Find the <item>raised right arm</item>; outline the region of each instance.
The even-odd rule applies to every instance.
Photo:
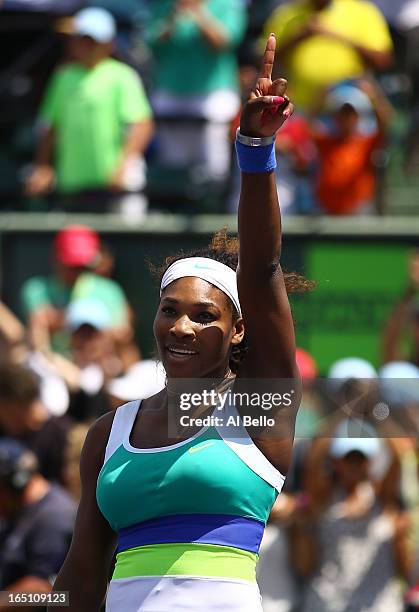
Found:
[[[55,581],[53,591],[69,591],[70,605],[64,608],[68,612],[98,612],[103,602],[106,593],[110,568],[117,541],[116,534],[110,527],[98,508],[96,500],[96,484],[98,475],[103,463],[104,452],[115,413],[107,413],[93,424],[89,431],[82,451],[80,467],[82,491],[71,546],[66,559]],[[57,609],[57,605],[48,609],[52,611]]]

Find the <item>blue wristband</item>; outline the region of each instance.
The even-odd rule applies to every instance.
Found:
[[[245,173],[268,173],[275,169],[277,165],[276,162],[275,143],[265,146],[254,147],[243,144],[236,140],[236,150],[238,163],[241,171]]]

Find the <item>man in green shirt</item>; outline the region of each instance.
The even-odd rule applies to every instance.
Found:
[[[34,170],[27,182],[26,189],[28,195],[39,195],[51,190],[55,183],[58,192],[62,194],[74,194],[85,190],[136,191],[144,186],[144,170],[140,178],[144,151],[150,140],[153,130],[150,107],[139,77],[132,68],[110,57],[116,32],[115,22],[110,13],[100,8],[89,8],[79,11],[75,16],[71,28],[70,51],[74,61],[58,69],[50,81],[40,110],[41,134]]]

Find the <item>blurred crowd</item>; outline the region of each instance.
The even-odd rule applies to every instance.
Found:
[[[358,356],[344,355],[325,372],[319,372],[315,357],[301,348],[297,350],[297,362],[303,381],[303,401],[298,415],[292,465],[283,491],[276,501],[262,544],[258,574],[265,612],[391,612],[419,610],[419,252],[413,251],[408,265],[406,286],[376,341],[381,347],[380,369]],[[0,302],[0,590],[48,592],[68,550],[80,490],[79,467],[81,450],[91,422],[126,402],[149,397],[165,386],[165,371],[156,359],[143,359],[135,339],[129,298],[113,277],[115,257],[96,232],[84,225],[71,225],[59,231],[52,242],[52,275],[29,278],[21,289],[21,302],[27,318],[21,322],[5,304]],[[0,612],[9,609],[0,599]]]
[[[161,0],[1,0],[3,58],[0,62],[0,98],[2,143],[0,147],[0,205],[2,209],[35,210],[61,209],[80,212],[114,212],[131,221],[141,220],[149,209],[162,209],[177,212],[234,212],[237,206],[239,174],[234,155],[234,135],[239,122],[241,100],[247,97],[254,84],[267,35],[272,31],[277,37],[278,57],[275,77],[286,76],[290,83],[289,93],[298,109],[277,136],[278,184],[284,214],[311,215],[369,215],[385,213],[390,152],[397,148],[403,181],[412,181],[419,167],[418,111],[419,107],[419,0]]]

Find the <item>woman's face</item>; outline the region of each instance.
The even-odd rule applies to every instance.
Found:
[[[226,374],[232,345],[240,343],[244,334],[242,319],[233,324],[232,319],[232,306],[228,297],[220,290],[204,280],[194,277],[185,277],[175,281],[166,287],[162,294],[153,327],[161,360],[169,378],[185,378],[222,377]]]
[[[369,461],[363,454],[357,451],[352,451],[343,457],[334,461],[334,468],[341,485],[348,490],[351,490],[360,483],[369,479]]]

